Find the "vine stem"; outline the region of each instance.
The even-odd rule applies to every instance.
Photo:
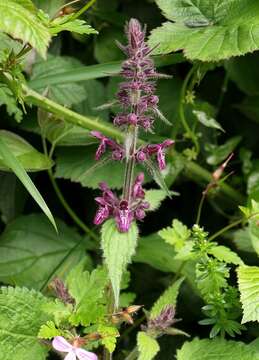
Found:
[[[97,0],[91,0],[77,12],[72,16],[71,20],[74,20],[78,18],[79,17],[91,7],[96,1]]]
[[[224,233],[232,228],[236,227],[237,226],[242,223],[246,223],[252,218],[259,215],[259,212],[255,212],[248,217],[244,219],[245,218],[241,218],[230,224],[222,228],[218,231],[208,238],[208,241],[211,241],[220,236]]]
[[[66,211],[75,223],[88,235],[93,239],[99,242],[99,239],[97,235],[89,228],[85,225],[72,209],[67,202],[58,186],[51,169],[48,169],[48,175],[54,190],[60,202]],[[45,155],[49,156],[48,155],[47,149],[46,142],[45,138],[42,137],[43,148]]]
[[[200,221],[201,215],[202,210],[206,195],[203,192],[201,199],[199,203],[197,215],[195,223],[196,223],[198,226]]]

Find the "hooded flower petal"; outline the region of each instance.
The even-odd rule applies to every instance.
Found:
[[[92,352],[90,352],[80,348],[78,348],[74,351],[76,352],[76,356],[77,356],[79,360],[98,360],[98,357]]]
[[[55,336],[52,342],[52,344],[53,348],[58,351],[63,352],[70,352],[73,347],[64,337],[60,336]]]

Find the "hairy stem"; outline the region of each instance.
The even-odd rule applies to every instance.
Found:
[[[135,126],[133,130],[129,135],[131,143],[130,142],[129,149],[129,155],[128,159],[126,158],[125,172],[124,179],[123,194],[123,198],[130,202],[134,177],[135,158],[136,146],[137,146],[138,130],[137,126]]]
[[[137,346],[136,346],[125,359],[126,360],[134,360],[138,358],[138,354],[139,354]]]

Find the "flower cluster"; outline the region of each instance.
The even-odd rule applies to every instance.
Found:
[[[96,154],[96,160],[99,160],[106,150],[110,150],[112,159],[119,161],[125,161],[125,177],[122,197],[118,198],[108,187],[106,183],[101,183],[100,188],[103,196],[95,198],[99,207],[93,222],[98,225],[104,222],[108,217],[114,217],[119,231],[124,232],[128,231],[133,220],[142,220],[145,216],[145,211],[149,208],[149,204],[144,200],[145,194],[142,185],[144,178],[143,172],[139,174],[134,181],[134,167],[135,163],[146,163],[151,157],[156,157],[159,169],[162,170],[166,168],[165,157],[165,150],[175,142],[169,139],[159,144],[150,144],[137,148],[138,129],[142,128],[146,131],[152,131],[152,127],[156,116],[165,119],[158,108],[159,98],[155,94],[155,80],[162,76],[156,72],[153,61],[150,56],[151,50],[145,42],[145,28],[143,31],[140,24],[137,19],[131,19],[126,27],[126,32],[128,43],[126,46],[118,43],[118,45],[126,55],[128,59],[123,62],[120,74],[125,80],[119,85],[119,90],[116,96],[122,110],[114,117],[114,126],[120,126],[126,133],[124,147],[97,131],[92,131],[91,134],[100,141]]]
[[[145,217],[145,210],[149,208],[149,203],[143,200],[145,196],[145,193],[142,187],[142,184],[144,180],[144,174],[140,173],[137,177],[133,186],[132,191],[131,198],[130,196],[131,201],[124,199],[119,199],[109,188],[105,182],[100,184],[100,188],[102,191],[102,197],[98,197],[95,199],[99,206],[99,207],[95,216],[94,223],[98,225],[102,224],[106,219],[110,217],[114,217],[119,231],[123,232],[127,232],[129,229],[131,224],[134,219],[141,220]]]

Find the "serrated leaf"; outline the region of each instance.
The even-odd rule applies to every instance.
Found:
[[[4,163],[8,168],[12,170],[19,179],[30,194],[48,218],[51,223],[57,232],[56,224],[52,214],[44,200],[34,184],[26,172],[19,160],[18,160],[4,140],[0,136],[0,155],[2,158]]]
[[[1,289],[0,296],[0,346],[1,360],[11,360],[15,359],[24,360],[45,360],[47,353],[47,347],[39,342],[37,335],[40,328],[49,318],[41,311],[41,306],[48,301],[45,297],[33,290],[30,291],[24,288],[4,288]]]
[[[27,171],[36,171],[49,169],[52,165],[52,161],[45,155],[39,152],[33,147],[24,139],[18,135],[9,131],[4,130],[0,130],[0,140],[4,141],[5,143],[13,154],[21,164]],[[3,156],[2,156],[0,152],[0,170],[9,170],[9,167],[5,163]]]
[[[73,308],[72,304],[64,303],[60,300],[58,299],[54,299],[56,300],[51,300],[47,303],[42,306],[42,311],[49,315],[50,317],[54,319],[54,325],[61,326],[65,323],[66,325],[72,313]]]
[[[150,360],[154,359],[155,355],[159,352],[160,348],[158,342],[153,338],[146,333],[144,332],[138,332],[137,339],[137,343],[139,354],[138,360]]]
[[[100,334],[102,338],[101,340],[101,344],[111,353],[115,350],[116,344],[116,338],[119,337],[119,332],[116,327],[109,326],[101,324],[100,324],[97,329],[98,334]]]
[[[203,125],[207,127],[216,129],[220,130],[224,132],[224,130],[220,124],[213,118],[208,116],[204,111],[193,110],[193,113],[196,117],[199,122]]]
[[[216,246],[211,247],[208,249],[208,253],[212,255],[217,258],[217,259],[226,263],[231,263],[237,265],[242,265],[244,264],[241,258],[235,252],[231,251],[228,247],[220,245],[216,245]]]
[[[62,272],[66,271],[78,262],[83,256],[85,257],[82,239],[76,232],[59,220],[57,222],[59,230],[59,234],[56,233],[43,215],[39,214],[20,216],[7,226],[0,238],[0,251],[2,255],[0,259],[0,280],[3,282],[13,283],[21,286],[33,287],[39,289],[46,283],[51,275],[57,274],[61,276]],[[64,266],[58,269],[56,267],[66,259]]]
[[[28,43],[38,51],[41,55],[41,56],[45,57],[48,45],[50,41],[50,34],[48,29],[42,24],[34,13],[30,12],[28,8],[24,7],[16,1],[12,0],[2,1],[0,4],[0,13],[5,15],[0,17],[0,30],[9,34],[16,38],[20,39],[26,43]]]
[[[47,323],[41,326],[38,335],[38,337],[42,339],[52,339],[53,337],[62,335],[62,331],[56,328],[56,327],[53,321],[48,321]]]
[[[185,243],[189,238],[191,234],[191,231],[183,224],[177,219],[174,219],[172,223],[172,227],[168,227],[159,231],[158,234],[160,236],[169,244],[175,246],[175,250],[179,250],[183,247]]]
[[[22,120],[23,114],[22,110],[17,107],[17,104],[15,99],[10,89],[6,86],[2,84],[0,86],[0,106],[6,105],[6,110],[9,116],[14,116],[15,120],[18,122],[20,122]],[[1,56],[0,54],[0,58],[1,60]],[[0,41],[1,43],[1,38]]]
[[[119,304],[120,286],[123,273],[126,270],[127,266],[131,261],[133,255],[134,255],[137,243],[138,235],[138,229],[136,224],[132,223],[130,228],[128,232],[124,233],[119,232],[115,223],[114,219],[109,219],[103,224],[101,232],[102,236],[101,246],[103,251],[104,261],[108,268],[109,277],[111,281],[114,293],[115,301],[115,305],[117,308]]]
[[[152,189],[151,190],[147,190],[145,193],[145,201],[146,201],[150,204],[150,208],[149,206],[148,211],[153,211],[157,209],[158,209],[161,204],[161,203],[167,196],[167,192],[163,191],[165,190],[160,190]]]
[[[170,305],[175,307],[176,305],[177,298],[179,291],[181,285],[184,279],[183,277],[176,281],[169,287],[165,291],[158,299],[153,306],[150,313],[150,318],[153,319],[157,317],[166,306]]]
[[[82,262],[77,266],[71,270],[66,280],[66,282],[70,295],[75,299],[76,303],[73,314],[71,315],[69,320],[71,324],[76,325],[83,324],[81,325],[87,326],[101,319],[105,314],[106,309],[103,302],[104,292],[105,287],[107,284],[107,276],[106,271],[102,268],[98,268],[94,270],[91,274],[87,271],[84,271],[84,262]]]
[[[52,76],[81,66],[80,62],[74,58],[66,56],[57,56],[49,55],[46,61],[39,61],[34,64],[32,78],[31,76],[32,83],[39,81],[37,86],[33,86],[33,89],[38,91],[42,93],[47,89],[49,98],[63,105],[70,106],[74,104],[79,103],[87,98],[87,94],[83,85],[77,83],[72,81],[64,84],[53,84],[46,86],[42,85],[41,79]]]
[[[155,50],[156,54],[165,54],[174,51],[183,50],[187,58],[205,61],[217,61],[235,56],[239,56],[249,52],[256,51],[259,47],[259,37],[258,33],[259,21],[259,5],[257,0],[230,0],[223,0],[219,2],[212,0],[191,0],[187,2],[186,0],[156,0],[158,5],[168,19],[175,23],[167,22],[160,27],[152,31],[149,43],[151,47],[159,45]]]
[[[259,267],[253,266],[240,266],[237,271],[238,275],[238,282],[239,290],[241,294],[241,301],[243,310],[243,314],[242,323],[245,323],[251,321],[259,321],[259,305],[258,307],[259,301]]]
[[[252,347],[248,345],[241,342],[223,340],[225,339],[216,338],[212,340],[205,339],[201,340],[197,338],[189,342],[185,342],[180,350],[177,350],[177,360],[228,360],[232,359],[239,360],[258,360],[259,356],[258,352]]]
[[[73,19],[74,15],[75,14],[70,14],[68,15],[60,16],[55,18],[50,24],[50,32],[54,35],[55,35],[62,31],[67,31],[74,32],[79,34],[83,34],[87,35],[92,34],[98,34],[98,31],[97,31],[89,25],[84,20],[78,19]]]

